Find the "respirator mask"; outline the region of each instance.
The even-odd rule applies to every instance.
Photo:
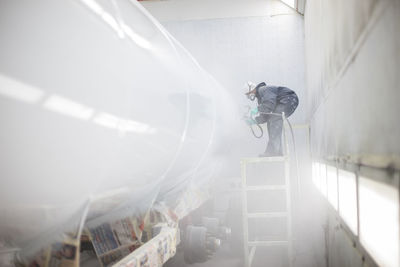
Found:
[[[253,83],[249,81],[248,81],[245,86],[245,88],[248,92],[246,94],[247,98],[252,101],[254,101],[256,97],[256,93],[254,92],[250,92],[253,91],[255,89],[256,85]]]

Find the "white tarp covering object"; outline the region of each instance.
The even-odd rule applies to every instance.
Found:
[[[218,159],[222,137],[231,131],[235,111],[228,95],[210,75],[204,71],[179,43],[164,30],[136,1],[121,0],[109,1],[101,0],[59,1],[42,0],[38,1],[0,1],[0,8],[0,178],[0,241],[4,246],[22,249],[22,255],[29,257],[43,247],[63,238],[63,233],[76,230],[86,217],[100,222],[144,212],[156,200],[177,203],[174,199],[187,187],[205,186],[218,170]]]

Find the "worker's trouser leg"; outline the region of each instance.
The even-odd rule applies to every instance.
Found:
[[[281,116],[276,116],[272,115],[274,116],[270,116],[269,120],[267,121],[269,138],[265,154],[268,155],[274,156],[275,155],[282,155],[282,151],[281,138],[282,133],[283,121]]]
[[[283,154],[282,149],[282,142],[281,140],[283,123],[282,116],[273,115],[269,115],[267,121],[269,138],[265,154],[270,156],[281,155]],[[290,96],[281,101],[276,107],[272,113],[278,114],[282,114],[283,111],[286,117],[288,117],[294,112],[298,105],[298,98]]]

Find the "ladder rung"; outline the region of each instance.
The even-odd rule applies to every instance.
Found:
[[[286,156],[278,156],[276,157],[259,157],[243,158],[241,159],[241,163],[252,163],[269,162],[283,162],[289,158]]]
[[[288,243],[288,241],[249,241],[248,244],[248,246],[268,246],[283,245],[287,245]]]
[[[249,218],[274,218],[285,217],[287,216],[287,212],[264,212],[260,213],[248,213],[247,216]]]
[[[252,261],[253,261],[256,250],[256,246],[253,246],[250,251],[249,256],[249,265],[247,266],[252,266]]]
[[[263,186],[248,186],[247,185],[246,190],[250,191],[254,191],[269,190],[284,190],[288,187],[285,185],[267,185]]]

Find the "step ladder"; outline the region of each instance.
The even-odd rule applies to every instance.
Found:
[[[283,126],[282,142],[284,155],[279,157],[268,157],[246,158],[241,159],[242,196],[243,233],[244,235],[244,267],[251,267],[256,251],[257,247],[264,246],[286,246],[287,248],[289,267],[293,267],[292,244],[292,220],[291,203],[290,180],[290,163],[288,145],[284,127]],[[255,218],[286,218],[286,240],[249,240],[249,219],[253,219]],[[284,183],[277,185],[265,185],[247,186],[247,164],[269,164],[274,162],[281,162],[284,169],[284,176],[282,179]],[[248,213],[248,203],[247,199],[248,195],[256,191],[262,191],[266,193],[278,190],[285,191],[286,210],[275,212],[266,212]]]

